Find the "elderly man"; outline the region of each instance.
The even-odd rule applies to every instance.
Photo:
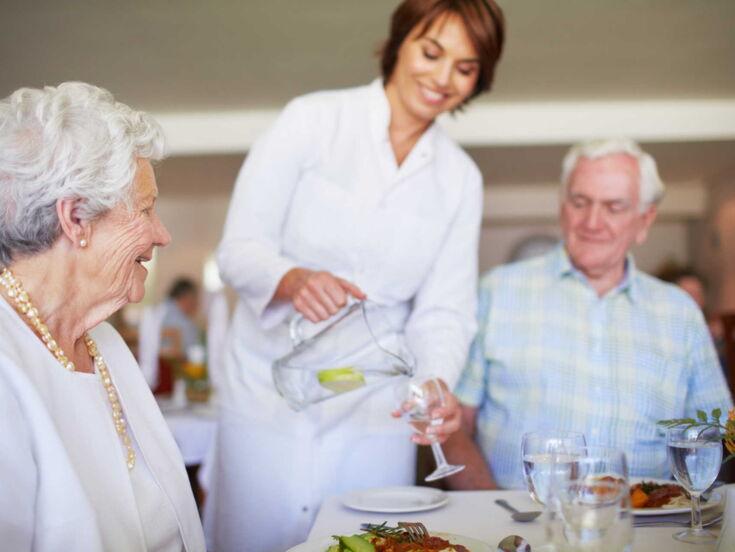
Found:
[[[522,487],[521,437],[526,431],[576,430],[584,433],[588,443],[618,447],[627,453],[631,476],[660,477],[668,475],[665,443],[656,421],[692,414],[698,409],[730,408],[731,399],[701,312],[685,293],[637,270],[629,249],[645,241],[663,191],[654,160],[630,140],[590,142],[572,148],[564,160],[560,213],[564,244],[544,256],[497,268],[484,277],[480,289],[479,328],[467,365],[456,391],[464,409],[464,427],[446,445],[448,459],[467,464],[468,469],[451,479],[454,488]]]

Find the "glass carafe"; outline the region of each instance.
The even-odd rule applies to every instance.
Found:
[[[359,301],[350,304],[330,319],[315,325],[297,314],[292,320],[289,328],[293,347],[291,352],[275,361],[272,366],[273,381],[277,390],[294,410],[302,410],[308,406],[363,387],[385,382],[387,378],[414,375],[414,360],[406,346],[402,330],[405,319],[394,310],[371,301]]]

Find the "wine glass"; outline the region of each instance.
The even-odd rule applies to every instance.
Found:
[[[563,464],[574,459],[575,452],[586,445],[585,437],[582,433],[570,431],[549,431],[547,432],[533,432],[525,433],[522,438],[521,450],[524,478],[531,498],[538,503],[543,505],[547,499],[551,477],[552,455],[557,454],[555,465],[558,470],[564,470]]]
[[[437,466],[435,470],[425,478],[425,481],[430,482],[458,473],[464,469],[465,465],[453,465],[448,463],[441,447],[437,441],[435,435],[426,433],[427,427],[441,425],[444,418],[432,418],[431,414],[435,409],[446,406],[446,393],[444,384],[435,376],[413,378],[407,382],[407,386],[399,387],[397,392],[400,403],[399,408],[402,414],[406,415],[410,424],[416,432],[425,436],[431,441],[431,449]]]
[[[604,447],[584,447],[577,450],[571,463],[562,455],[552,454],[552,465],[549,501],[546,506],[546,536],[556,551],[573,552],[579,551],[592,552],[627,552],[631,549],[633,537],[632,516],[627,462],[623,451]],[[562,458],[562,470],[556,468],[556,458]]]
[[[667,453],[669,465],[676,480],[689,492],[691,499],[692,520],[690,528],[675,534],[674,539],[689,543],[714,543],[717,538],[714,534],[702,528],[700,498],[702,493],[708,489],[716,479],[720,469],[722,458],[722,448],[720,432],[717,428],[675,427],[669,429],[667,433]]]

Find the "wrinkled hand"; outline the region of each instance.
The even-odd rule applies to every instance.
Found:
[[[454,433],[461,428],[462,415],[462,411],[460,403],[441,378],[437,378],[444,395],[445,405],[431,410],[431,419],[443,419],[443,423],[436,425],[430,425],[426,430],[426,435],[417,433],[413,434],[411,438],[414,443],[421,445],[430,445],[434,442],[443,443]],[[390,414],[394,417],[401,417],[403,413],[401,410],[395,410]],[[406,410],[410,409],[410,405],[404,405]]]
[[[355,285],[326,271],[316,271],[300,268],[295,268],[288,272],[283,278],[277,291],[278,295],[291,301],[296,311],[312,322],[317,322],[328,319],[346,305],[349,294],[360,300],[366,299],[365,293]]]

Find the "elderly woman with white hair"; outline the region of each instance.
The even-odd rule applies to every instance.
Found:
[[[163,138],[159,125],[148,116],[114,100],[107,91],[82,83],[65,83],[55,88],[21,89],[0,102],[0,490],[0,549],[16,551],[203,551],[204,547],[200,523],[181,457],[133,356],[117,333],[104,320],[127,303],[141,301],[147,272],[142,263],[151,258],[154,248],[168,244],[170,236],[154,211],[157,189],[151,161],[162,158]]]

